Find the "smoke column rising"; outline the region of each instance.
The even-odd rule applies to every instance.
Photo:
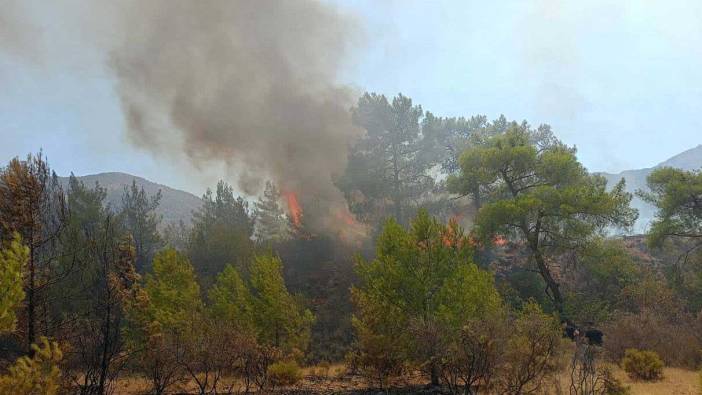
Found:
[[[214,162],[224,162],[239,175],[238,188],[249,194],[257,194],[266,178],[273,179],[282,189],[294,191],[299,195],[311,227],[321,229],[337,225],[333,213],[347,212],[345,201],[332,182],[332,177],[344,171],[348,149],[360,132],[352,125],[348,111],[355,97],[352,91],[336,82],[337,74],[358,34],[353,20],[340,14],[330,6],[314,1],[158,1],[134,2],[122,9],[123,39],[111,52],[110,64],[117,78],[117,87],[129,129],[128,136],[133,143],[161,154],[185,152],[196,166],[202,167]]]
[[[333,184],[333,177],[344,172],[349,147],[360,133],[351,123],[349,109],[357,95],[351,89],[337,82],[337,76],[359,42],[360,30],[354,18],[343,14],[332,5],[314,0],[277,1],[269,0],[203,1],[175,0],[123,1],[117,2],[64,0],[52,3],[0,0],[4,10],[0,17],[0,49],[13,56],[27,58],[34,48],[45,46],[30,29],[35,21],[70,34],[70,44],[96,53],[102,68],[112,75],[127,127],[126,135],[129,142],[158,156],[178,161],[185,156],[190,162],[187,166],[207,170],[225,167],[228,175],[236,175],[239,189],[250,196],[259,193],[266,179],[271,179],[284,191],[296,193],[305,212],[306,225],[318,230],[328,230],[338,225],[338,218],[349,214],[344,198]],[[56,51],[43,56],[56,63],[70,54],[57,56]],[[61,48],[59,39],[53,36],[50,48]]]

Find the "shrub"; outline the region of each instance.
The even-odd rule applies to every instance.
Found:
[[[614,376],[609,368],[604,368],[606,369],[602,369],[601,374],[604,386],[604,394],[609,395],[629,395],[631,392],[629,387],[624,385],[621,381]]]
[[[42,337],[39,345],[33,343],[32,348],[35,354],[31,357],[25,356],[19,358],[8,370],[8,374],[0,377],[0,393],[5,394],[36,394],[53,395],[58,393],[61,373],[58,366],[62,359],[63,355],[57,343],[50,341],[46,338]]]
[[[287,362],[279,362],[271,364],[268,368],[268,375],[271,383],[275,386],[287,386],[294,385],[302,379],[302,372],[297,362],[293,361]]]
[[[511,332],[506,344],[503,356],[504,360],[500,370],[497,384],[501,393],[515,394],[534,393],[543,387],[544,378],[558,370],[558,356],[560,352],[562,331],[558,322],[554,317],[543,312],[535,302],[528,302],[511,324]]]
[[[602,328],[605,335],[604,347],[613,361],[621,361],[627,349],[646,349],[656,352],[667,366],[684,367],[690,369],[696,368],[702,361],[701,355],[702,343],[696,333],[696,324],[691,317],[687,317],[679,314],[675,317],[664,316],[661,312],[647,308],[638,313],[620,314],[611,322]]]
[[[627,349],[624,357],[622,360],[622,366],[623,368],[631,378],[645,380],[647,381],[660,379],[662,376],[663,362],[656,352],[644,350],[631,349]]]

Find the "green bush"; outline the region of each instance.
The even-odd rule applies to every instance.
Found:
[[[279,362],[272,364],[268,367],[268,376],[271,383],[275,386],[287,386],[294,385],[302,379],[302,372],[297,362],[293,361],[287,362]]]
[[[662,376],[662,371],[664,364],[656,352],[644,350],[630,349],[626,349],[624,358],[622,360],[622,367],[632,379],[639,379],[648,381],[660,379]]]

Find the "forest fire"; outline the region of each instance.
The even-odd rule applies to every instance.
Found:
[[[297,194],[292,191],[286,191],[282,193],[286,200],[290,217],[295,227],[300,228],[302,224],[302,218],[303,212],[298,200]]]
[[[348,207],[339,205],[328,208],[329,211],[325,213],[313,210],[314,218],[310,217],[303,225],[303,218],[305,214],[299,194],[291,190],[285,188],[281,188],[281,196],[287,206],[287,210],[291,223],[299,234],[308,237],[317,234],[317,230],[322,229],[330,230],[335,229],[334,234],[342,240],[348,243],[354,244],[358,243],[367,237],[367,227],[363,224],[357,221],[353,214],[349,211]]]

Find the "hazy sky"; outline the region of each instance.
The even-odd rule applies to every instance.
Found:
[[[335,1],[336,6],[356,17],[364,32],[338,81],[365,90],[394,95],[401,92],[437,115],[464,115],[485,114],[491,119],[502,113],[511,119],[526,120],[533,124],[550,123],[561,140],[578,147],[580,158],[590,170],[613,172],[633,168],[650,167],[682,151],[702,143],[701,121],[702,93],[702,1],[465,1]],[[36,7],[47,2],[35,1],[26,8],[27,15],[0,15],[0,25],[10,19],[38,43],[32,48],[12,48],[0,54],[0,160],[5,163],[9,158],[42,148],[58,174],[124,171],[199,194],[220,175],[217,168],[201,176],[176,161],[155,158],[127,142],[119,100],[115,94],[114,81],[104,65],[105,59],[82,41],[83,29],[62,16],[63,8]],[[0,0],[0,11],[8,4],[14,0]]]

